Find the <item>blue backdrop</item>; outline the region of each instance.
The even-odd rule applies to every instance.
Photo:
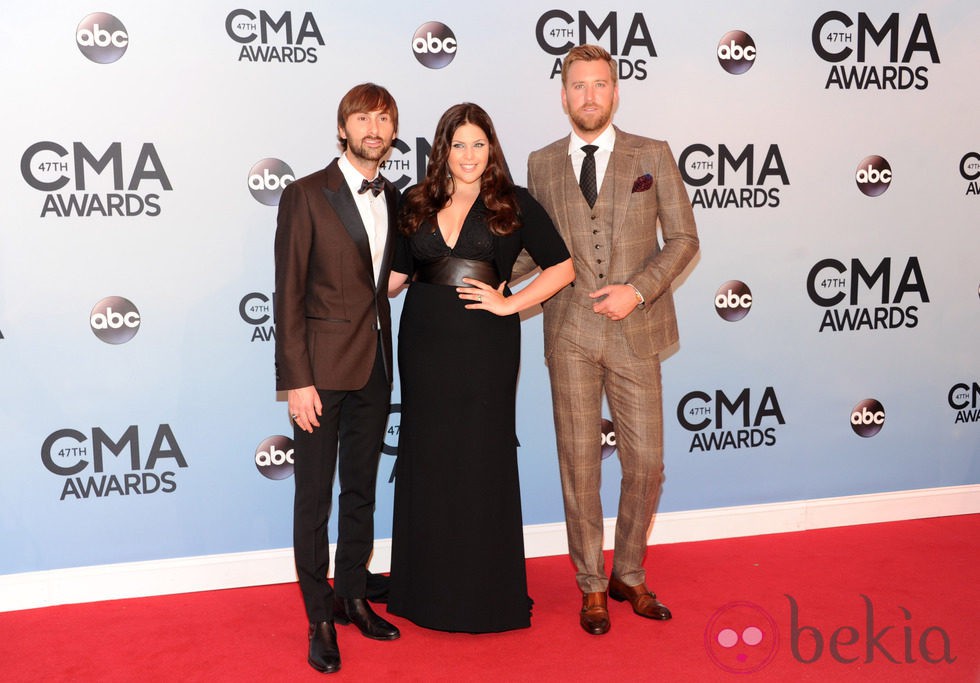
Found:
[[[621,106],[614,120],[626,131],[669,140],[688,183],[702,241],[701,254],[675,290],[682,342],[663,367],[667,478],[660,510],[667,512],[979,483],[980,141],[976,48],[980,8],[969,0],[868,0],[859,12],[834,3],[692,2],[657,7],[638,2],[566,4],[529,0],[484,7],[434,0],[422,8],[344,3],[172,3],[166,6],[121,0],[98,8],[66,1],[8,7],[0,32],[0,110],[4,123],[0,178],[11,193],[0,208],[0,353],[5,474],[0,480],[0,574],[287,547],[291,544],[290,423],[273,386],[272,247],[278,194],[291,179],[313,172],[336,156],[335,106],[348,87],[370,79],[389,87],[401,106],[400,142],[383,172],[404,187],[417,179],[438,116],[452,103],[475,100],[493,115],[515,178],[523,184],[527,154],[568,132],[555,64],[573,43],[601,42],[619,59]],[[525,523],[563,521],[539,313],[524,321],[518,424]],[[378,538],[389,537],[398,415],[394,411],[379,480]],[[602,482],[607,515],[614,515],[619,465],[609,457]]]

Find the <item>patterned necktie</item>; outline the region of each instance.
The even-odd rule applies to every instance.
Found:
[[[364,179],[359,190],[358,189],[358,194],[363,194],[369,190],[372,190],[373,196],[377,196],[382,190],[384,185],[384,179],[379,175],[370,181]]]
[[[580,187],[583,194],[590,207],[594,207],[597,197],[597,187],[596,166],[594,153],[599,149],[597,145],[586,145],[581,148],[585,153],[585,157],[582,164],[579,182]]]

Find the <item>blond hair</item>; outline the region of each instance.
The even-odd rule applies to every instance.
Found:
[[[591,45],[587,44],[578,46],[572,48],[565,57],[562,64],[562,83],[563,87],[567,85],[566,80],[568,71],[572,64],[577,61],[605,61],[609,66],[612,84],[615,86],[618,80],[618,73],[617,64],[608,51],[604,48],[598,45]]]

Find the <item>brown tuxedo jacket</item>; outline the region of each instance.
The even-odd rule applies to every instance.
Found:
[[[397,189],[386,179],[384,192],[389,217],[388,238],[378,283],[374,279],[368,237],[351,192],[335,159],[324,169],[297,180],[286,187],[280,199],[275,242],[275,297],[277,390],[284,390],[313,385],[326,390],[358,390],[367,383],[376,357],[378,340],[382,345],[388,380],[392,378],[391,319],[387,289],[394,242],[393,225],[396,217]]]
[[[602,264],[603,278],[597,279],[593,235],[588,212],[572,208],[580,196],[569,196],[570,191],[579,192],[568,150],[569,136],[530,154],[528,161],[528,186],[533,196],[545,207],[573,256],[577,280],[543,304],[544,315],[545,356],[551,355],[560,330],[577,330],[586,334],[602,322],[590,307],[596,302],[588,297],[588,293],[608,284],[630,283],[638,289],[646,301],[645,309],[637,309],[619,323],[630,347],[637,357],[648,358],[677,342],[678,332],[671,286],[697,252],[699,245],[692,208],[668,143],[622,132],[617,127],[615,144],[600,192],[600,203],[611,198],[612,224],[610,263]],[[658,222],[662,233],[663,247],[658,240]],[[571,315],[578,324],[569,325]]]

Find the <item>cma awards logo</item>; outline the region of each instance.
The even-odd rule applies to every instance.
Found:
[[[111,217],[160,216],[160,194],[143,190],[143,184],[158,185],[161,191],[172,191],[172,185],[154,143],[142,143],[134,156],[131,145],[125,151],[121,142],[113,142],[106,148],[88,146],[81,142],[69,143],[70,150],[57,142],[47,140],[34,143],[25,150],[21,157],[20,167],[23,180],[34,189],[46,193],[39,217]],[[89,185],[94,180],[102,180],[106,186],[109,177],[112,184],[102,192],[91,192]]]
[[[276,480],[283,480],[293,475],[294,469],[294,445],[292,439],[281,435],[275,435],[265,439],[257,446],[254,456],[255,465],[259,473],[269,479]]]
[[[878,609],[870,597],[859,593],[862,605],[851,625],[836,620],[831,623],[815,621],[812,616],[804,616],[800,601],[786,593],[788,613],[772,612],[755,603],[740,600],[726,603],[711,616],[704,631],[704,647],[713,664],[729,673],[748,674],[762,670],[775,660],[784,636],[788,635],[789,654],[797,664],[809,665],[819,663],[826,666],[859,664],[866,676],[875,677],[866,666],[878,663],[889,671],[883,678],[891,678],[896,666],[951,664],[956,661],[949,633],[936,624],[922,628],[909,609],[899,605],[897,611]],[[779,674],[782,679],[805,678],[800,674]],[[820,678],[833,679],[835,675],[822,668]],[[778,627],[780,620],[784,626],[783,638]],[[824,620],[829,612],[822,610]],[[908,681],[916,677],[910,673]]]
[[[252,292],[245,295],[239,302],[239,314],[243,321],[253,327],[250,342],[266,342],[275,340],[275,330],[273,308],[274,296],[267,295],[260,292]]]
[[[744,388],[733,399],[721,389],[715,390],[714,394],[698,390],[692,391],[684,395],[677,405],[676,414],[679,424],[688,431],[694,433],[688,452],[769,447],[776,445],[776,425],[784,425],[785,421],[775,389],[768,385],[755,399],[750,388]]]
[[[883,19],[874,19],[864,12],[858,12],[856,20],[844,12],[835,10],[822,13],[814,23],[811,35],[812,46],[818,57],[832,65],[824,87],[845,90],[925,90],[928,86],[928,65],[910,66],[913,59],[928,58],[930,64],[939,64],[940,60],[936,43],[927,14],[919,13],[913,18],[893,13]]]
[[[855,172],[855,181],[860,191],[867,196],[874,197],[882,195],[889,188],[893,177],[890,165],[886,159],[877,155],[873,155],[864,158],[859,164]]]
[[[903,265],[893,264],[892,257],[887,257],[871,268],[857,258],[851,259],[849,266],[837,259],[829,258],[818,261],[809,271],[806,282],[807,294],[812,302],[825,310],[818,331],[825,332],[896,329],[901,327],[914,328],[918,323],[919,305],[930,301],[924,277],[917,257],[909,257]],[[907,298],[914,298],[918,303],[908,303]],[[867,300],[875,298],[873,305]],[[875,295],[876,287],[881,292]]]
[[[618,77],[624,80],[629,79],[644,80],[647,76],[647,58],[657,57],[657,52],[646,19],[642,13],[620,16],[615,10],[602,17],[594,17],[584,10],[579,10],[576,16],[558,8],[546,12],[539,17],[535,27],[535,36],[539,47],[546,53],[555,57],[549,78],[553,79],[561,74],[562,58],[572,47],[589,43],[601,43],[607,38],[608,50],[618,65]]]
[[[90,61],[100,64],[108,64],[118,61],[125,53],[129,44],[129,38],[125,26],[118,18],[110,14],[99,12],[87,15],[78,25],[76,31],[76,42],[81,53]]]
[[[56,430],[46,437],[41,447],[41,462],[48,471],[64,479],[60,500],[99,498],[174,492],[177,487],[176,470],[189,467],[170,425],[161,423],[155,430],[145,457],[142,456],[140,431],[138,425],[131,425],[116,439],[100,427],[92,427],[89,434],[70,428]]]
[[[687,185],[696,188],[691,198],[692,206],[704,208],[777,208],[780,204],[781,199],[780,190],[790,185],[787,169],[778,144],[770,144],[766,147],[749,144],[741,148],[720,144],[714,147],[701,143],[695,143],[685,148],[679,156],[678,164],[681,175]]]
[[[254,164],[249,171],[247,182],[249,191],[255,200],[267,206],[278,206],[282,192],[286,186],[295,180],[295,175],[290,166],[282,160],[275,158],[264,158]]]
[[[431,152],[431,144],[426,138],[416,137],[414,149],[400,138],[396,138],[392,145],[392,150],[388,158],[380,163],[380,169],[389,180],[401,191],[414,182],[411,174],[414,166],[418,175],[424,175]],[[394,177],[396,173],[400,175]]]
[[[439,21],[430,21],[419,26],[412,37],[412,51],[418,62],[429,69],[440,69],[449,65],[455,58],[458,47],[457,39],[451,28]]]
[[[959,166],[960,175],[967,183],[966,195],[980,196],[980,182],[977,181],[980,179],[980,153],[974,152],[969,152],[962,157]]]
[[[751,291],[745,283],[738,280],[730,280],[721,285],[716,293],[714,303],[717,314],[724,320],[731,322],[736,322],[747,316],[751,309],[753,301]]]
[[[226,16],[225,23],[226,35],[241,46],[237,61],[272,63],[314,63],[318,62],[317,47],[324,45],[324,40],[312,12],[305,12],[301,18],[294,18],[292,11],[286,11],[277,17],[264,10],[259,10],[258,14],[247,9],[235,9]]]
[[[397,458],[399,446],[400,436],[401,403],[392,403],[389,409],[388,419],[385,428],[381,452],[384,455],[392,456]],[[388,481],[389,484],[393,483],[396,477],[397,459],[392,468]],[[518,441],[518,448],[520,444]]]
[[[397,457],[400,437],[400,427],[401,403],[392,403],[389,409],[389,414],[386,426],[381,450],[382,454]],[[393,466],[388,479],[389,485],[395,481],[397,461]]]
[[[739,30],[733,30],[724,35],[717,46],[716,55],[720,65],[727,73],[734,75],[740,75],[745,73],[754,65],[757,54],[755,43],[749,34]]]
[[[973,381],[972,385],[964,382],[955,384],[950,388],[947,397],[949,407],[955,411],[954,424],[963,423],[975,423],[980,422],[980,383]]]
[[[103,299],[94,306],[90,315],[90,325],[93,332],[100,340],[108,344],[116,345],[128,342],[136,335],[140,328],[141,320],[139,311],[131,301],[122,297],[111,296]]]

